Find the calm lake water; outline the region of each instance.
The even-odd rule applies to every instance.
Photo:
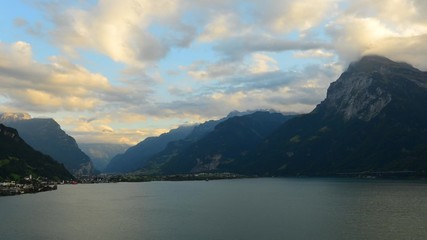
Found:
[[[129,183],[59,186],[58,191],[0,198],[0,239],[44,239],[80,239],[120,240],[135,239],[169,239],[185,240],[198,239],[328,239],[427,239],[427,183],[421,182],[338,179],[241,179],[209,181]]]

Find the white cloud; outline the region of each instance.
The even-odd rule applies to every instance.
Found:
[[[280,70],[279,65],[277,61],[271,57],[267,55],[259,53],[256,53],[252,54],[252,65],[249,70],[250,73],[256,74],[270,72],[276,71]]]
[[[213,44],[213,49],[227,59],[242,59],[249,55],[265,52],[283,52],[297,50],[296,57],[328,57],[334,48],[345,64],[366,53],[375,52],[376,47],[385,39],[399,37],[405,38],[419,36],[427,32],[426,16],[427,4],[421,0],[381,0],[372,2],[368,0],[349,1],[337,0],[294,0],[253,1],[245,2],[236,0],[206,1],[179,0],[175,1],[126,0],[122,1],[104,0],[91,7],[69,8],[63,14],[60,5],[50,4],[47,11],[55,25],[52,33],[57,43],[67,51],[76,54],[75,49],[93,49],[131,67],[145,67],[165,58],[173,48],[190,47],[196,38],[205,44]],[[206,78],[205,72],[193,72],[194,77]],[[326,37],[331,36],[331,42]]]
[[[121,113],[117,115],[100,114],[99,117],[90,118],[73,116],[71,117],[66,117],[58,120],[62,126],[66,126],[68,133],[75,137],[78,142],[83,143],[122,143],[132,145],[136,144],[147,137],[152,136],[157,136],[168,131],[167,129],[155,127],[155,128],[143,128],[134,127],[136,128],[126,127],[115,127],[111,125],[118,121],[124,121],[128,123],[142,121],[146,121],[146,118],[136,114],[131,114]]]
[[[215,15],[211,21],[205,26],[203,32],[200,34],[199,39],[201,41],[205,41],[209,42],[229,38],[235,36],[241,35],[249,31],[248,27],[245,27],[240,21],[237,15],[229,12],[229,13]]]
[[[33,60],[31,45],[24,42],[18,42],[11,44],[0,43],[0,83],[2,87],[0,93],[7,100],[6,104],[13,107],[22,109],[25,111],[48,111],[53,112],[61,110],[77,111],[95,109],[101,102],[101,95],[113,90],[107,79],[102,75],[90,72],[81,66],[76,65],[58,57],[52,57],[49,64],[41,64]]]
[[[296,1],[267,1],[259,2],[257,6],[257,13],[260,17],[260,21],[265,24],[277,33],[286,33],[295,30],[303,32],[317,26],[337,8],[336,4],[338,0],[300,0]]]
[[[149,63],[155,62],[165,57],[172,46],[186,46],[193,37],[194,30],[180,21],[180,1],[158,0],[160,1],[142,0],[127,0],[119,1],[107,0],[98,2],[97,5],[89,9],[81,9],[75,8],[67,9],[65,13],[57,12],[57,8],[51,8],[47,10],[52,17],[55,27],[53,34],[55,41],[67,51],[73,53],[75,48],[82,49],[94,49],[101,53],[106,55],[115,61],[124,63],[133,66],[143,66]],[[151,31],[150,26],[159,23],[168,30],[161,35]]]
[[[311,49],[313,50],[297,51],[296,54],[295,52],[293,56],[297,58],[329,58],[334,56],[334,53],[330,51],[328,51],[321,49]]]
[[[420,27],[425,28],[427,17],[425,14],[425,10],[427,9],[427,3],[423,0],[379,0],[375,1],[363,0],[353,1],[349,2],[349,7],[348,9],[349,13],[354,14],[359,17],[374,17],[381,20],[386,22],[395,27],[405,26],[411,25],[413,27]],[[403,31],[408,29],[402,28]]]
[[[244,66],[240,62],[228,61],[220,61],[213,63],[208,62],[204,61],[197,61],[188,66],[181,66],[181,69],[186,71],[189,76],[196,80],[219,80],[225,77],[234,76],[232,75],[241,74],[244,70],[243,71]]]
[[[290,41],[282,34],[296,29],[303,36],[305,32],[317,26],[336,9],[336,0],[326,0],[282,1],[278,0],[263,2],[259,1],[247,2],[225,0],[212,2],[204,1],[179,0],[175,1],[163,0],[158,1],[144,0],[126,0],[120,1],[104,0],[89,8],[69,8],[63,12],[60,5],[51,4],[44,8],[51,17],[52,21],[55,26],[52,32],[55,42],[72,55],[76,55],[76,49],[93,49],[108,56],[115,61],[124,63],[128,65],[142,67],[156,62],[166,57],[172,48],[187,47],[196,39],[205,42],[215,42],[217,51],[226,52],[226,55],[241,55],[250,54],[259,51],[284,51],[295,48],[300,49],[310,49],[319,45],[318,41]],[[195,34],[199,28],[199,37]],[[194,22],[188,23],[190,17]],[[220,44],[221,39],[226,42]],[[233,53],[229,52],[236,47]]]
[[[348,63],[349,62],[359,58],[363,53],[381,44],[384,39],[397,36],[397,33],[390,29],[380,21],[374,18],[359,18],[352,16],[344,16],[329,25],[329,30],[336,44],[334,43],[335,49],[343,60]]]
[[[424,43],[425,37],[427,33],[427,18],[424,13],[427,11],[427,5],[422,1],[399,0],[387,1],[372,1],[361,0],[359,1],[350,3],[347,11],[342,11],[340,15],[328,24],[327,29],[333,40],[336,51],[344,64],[358,59],[360,56],[368,54],[379,54],[400,61],[406,61],[420,68],[426,68],[427,52],[427,48]]]

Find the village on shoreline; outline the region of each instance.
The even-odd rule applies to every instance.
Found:
[[[58,182],[50,180],[46,178],[33,178],[31,174],[23,179],[18,181],[10,181],[0,182],[0,196],[8,196],[24,194],[29,193],[36,193],[40,192],[56,190]]]
[[[52,181],[45,178],[39,178],[35,179],[31,175],[19,181],[8,181],[0,182],[0,196],[10,196],[30,193],[34,193],[57,190],[58,185],[69,184],[88,184],[107,183],[130,182],[140,182],[163,181],[198,181],[202,180],[207,181],[211,180],[244,178],[246,176],[230,173],[200,173],[196,174],[163,175],[155,176],[134,174],[116,175],[106,174],[87,176],[78,176],[75,180],[63,181]]]

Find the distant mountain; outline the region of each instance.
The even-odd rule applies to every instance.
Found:
[[[366,56],[359,61],[351,64],[347,70],[329,87],[326,99],[317,106],[311,113],[292,119],[285,123],[244,160],[245,166],[240,172],[268,175],[334,175],[338,173],[356,173],[366,171],[374,172],[397,171],[415,171],[421,175],[427,172],[427,74],[405,63],[394,62],[386,58],[378,56]]]
[[[67,171],[63,165],[58,163],[50,157],[35,150],[31,147],[21,138],[16,130],[0,124],[0,181],[3,181],[7,179],[12,180],[18,180],[31,174],[34,177],[45,177],[54,180],[66,180],[73,179],[73,176]]]
[[[218,120],[210,120],[198,125],[182,126],[156,137],[149,137],[136,145],[130,148],[123,154],[119,154],[112,159],[106,168],[104,172],[114,172],[119,173],[132,172],[144,167],[145,167],[149,160],[156,155],[162,152],[178,151],[177,149],[184,145],[188,145],[200,139],[210,132],[214,130],[215,126],[231,117],[246,115],[251,113],[254,111],[244,111],[246,112],[233,111],[227,116]]]
[[[35,149],[45,154],[49,155],[54,159],[61,163],[63,163],[70,172],[76,175],[82,175],[93,174],[95,170],[89,157],[80,150],[74,138],[66,134],[55,120],[48,118],[44,119],[38,118],[32,118],[27,114],[5,113],[0,114],[0,120],[5,125],[17,129],[23,139],[31,146]]]
[[[261,111],[242,116],[231,117],[218,124],[212,131],[196,141],[186,145],[171,146],[171,148],[152,159],[153,166],[160,165],[160,172],[164,174],[204,172],[219,171],[238,171],[240,166],[236,164],[236,160],[243,158],[255,147],[259,144],[278,127],[294,116],[285,116],[279,113],[273,113]]]
[[[81,148],[83,152],[87,154],[91,159],[95,168],[103,172],[113,157],[119,154],[123,154],[130,146],[126,144],[119,144],[99,143],[78,143],[79,147]]]
[[[183,126],[156,137],[149,137],[144,140],[136,145],[128,149],[125,153],[116,155],[110,162],[105,169],[105,172],[113,172],[117,173],[130,172],[134,171],[145,166],[146,162],[155,154],[161,151],[166,147],[168,143],[187,137],[191,132],[195,126]]]

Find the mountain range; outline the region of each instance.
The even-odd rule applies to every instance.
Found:
[[[173,129],[168,132],[155,137],[149,137],[134,146],[129,148],[125,153],[116,155],[106,167],[105,172],[121,173],[132,172],[145,167],[151,159],[156,155],[158,155],[162,152],[170,152],[174,145],[186,145],[195,142],[202,138],[208,133],[214,130],[215,126],[224,121],[230,118],[244,115],[252,113],[254,111],[247,111],[241,112],[237,111],[233,111],[225,117],[218,120],[210,120],[198,125],[186,125]]]
[[[124,154],[119,154],[112,158],[110,162],[107,166],[105,170],[107,172],[113,172],[117,173],[130,172],[137,170],[145,166],[147,161],[155,154],[161,151],[166,147],[168,143],[184,138],[190,134],[194,127],[195,126],[183,126],[176,129],[173,129],[167,133],[162,134],[156,137],[149,137],[144,140],[136,145],[129,148]]]
[[[285,116],[280,113],[274,113],[262,111],[258,111],[248,115],[231,117],[216,125],[214,129],[196,141],[189,141],[172,144],[166,151],[160,153],[151,160],[152,167],[161,164],[159,169],[161,174],[189,173],[198,172],[225,171],[229,165],[233,165],[236,159],[243,158],[249,153],[251,149],[261,142],[279,126],[293,116]]]
[[[198,125],[182,126],[156,137],[150,137],[114,157],[106,167],[106,172],[124,173],[131,172],[162,175],[207,172],[230,172],[249,175],[268,176],[351,176],[369,173],[380,175],[407,173],[418,176],[427,176],[427,73],[419,70],[406,63],[396,62],[381,56],[365,56],[352,63],[328,89],[326,98],[310,113],[298,115],[286,115],[272,111],[233,112],[222,119],[208,121]],[[55,176],[50,169],[43,172],[52,177],[61,178],[68,177],[52,159],[40,153],[36,153],[24,141],[28,142],[31,146],[61,162],[75,174],[93,173],[93,167],[89,157],[79,149],[74,139],[66,134],[53,119],[33,119],[27,114],[2,114],[0,121],[19,130],[22,140],[15,130],[0,125],[2,143],[0,165],[1,177],[11,177],[9,169],[19,169],[19,174],[40,174],[46,164],[58,170]],[[34,163],[27,158],[35,154]],[[36,159],[48,159],[42,163]],[[18,155],[21,150],[23,155]]]
[[[269,175],[298,175],[325,176],[366,172],[389,172],[412,171],[425,176],[427,165],[427,73],[419,70],[406,63],[395,62],[380,56],[366,56],[357,62],[352,63],[339,79],[331,84],[327,92],[327,97],[311,113],[292,119],[283,125],[254,150],[249,158],[241,159],[241,172]]]
[[[0,122],[9,127],[15,128],[19,133],[23,140],[35,149],[50,156],[57,161],[64,164],[64,165],[69,171],[75,175],[89,175],[94,174],[96,170],[94,168],[90,158],[83,152],[79,148],[74,138],[73,138],[63,131],[58,123],[54,119],[48,118],[31,118],[30,114],[22,113],[4,113],[0,115]]]
[[[265,176],[276,175],[299,176],[335,176],[368,173],[383,174],[401,172],[412,172],[419,175],[425,175],[427,170],[427,73],[419,70],[406,63],[396,62],[381,56],[366,56],[351,64],[345,72],[329,87],[326,98],[310,113],[294,117],[276,127],[271,121],[264,119],[255,122],[249,117],[232,118],[216,126],[214,131],[202,138],[190,143],[179,141],[171,143],[166,149],[152,158],[143,172],[168,174],[179,173],[214,172],[232,172]],[[262,134],[257,131],[267,126],[272,127]]]

